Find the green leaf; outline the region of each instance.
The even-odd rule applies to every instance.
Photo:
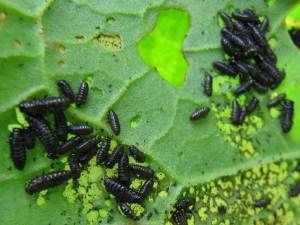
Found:
[[[45,157],[42,146],[38,144],[35,150],[28,151],[28,161],[24,171],[17,171],[10,160],[7,142],[10,128],[18,124],[15,108],[20,101],[34,96],[59,95],[55,82],[60,79],[67,79],[76,90],[82,80],[87,80],[91,87],[87,103],[79,109],[73,107],[67,112],[70,120],[78,122],[85,121],[97,128],[97,133],[112,133],[107,122],[107,111],[113,108],[119,116],[121,124],[121,134],[114,140],[127,144],[136,144],[147,156],[147,164],[163,174],[151,196],[145,203],[146,212],[140,224],[162,224],[166,217],[165,210],[170,211],[177,198],[192,185],[199,187],[201,194],[197,193],[199,200],[196,212],[203,207],[204,195],[210,192],[205,189],[202,194],[202,188],[218,178],[239,173],[231,179],[241,176],[238,171],[258,167],[262,164],[285,159],[292,159],[300,156],[299,147],[300,113],[295,113],[293,130],[288,134],[282,134],[278,118],[273,118],[265,106],[270,97],[277,93],[286,92],[289,98],[296,102],[295,111],[300,111],[297,97],[300,93],[299,85],[300,55],[292,43],[284,25],[285,18],[289,11],[295,4],[294,0],[278,1],[269,5],[263,0],[244,1],[154,0],[107,1],[93,0],[12,1],[0,0],[0,114],[1,142],[0,187],[1,224],[53,224],[97,224],[98,220],[103,224],[135,224],[120,214],[116,202],[105,192],[101,179],[106,175],[112,175],[114,171],[104,171],[92,164],[87,169],[76,188],[70,183],[51,190],[39,196],[29,196],[23,191],[26,181],[37,175],[55,168],[65,168],[65,161],[52,162]],[[261,101],[259,111],[247,118],[247,124],[238,128],[231,125],[228,120],[232,91],[237,82],[223,78],[212,69],[211,62],[225,58],[220,45],[220,22],[217,12],[254,7],[258,14],[270,17],[271,27],[268,38],[278,57],[278,67],[286,71],[287,76],[280,88],[268,95],[256,95]],[[160,46],[164,43],[157,34],[155,48],[151,59],[162,58],[158,65],[147,61],[149,51],[138,45],[152,35],[160,16],[165,14],[170,22],[178,10],[189,16],[190,28],[177,36],[168,31],[166,43],[176,46],[176,52],[188,62],[188,67],[178,72],[185,78],[182,87],[174,87],[171,83],[178,79],[168,62],[172,49],[168,46]],[[211,72],[215,78],[215,92],[212,98],[208,98],[203,94],[201,85],[205,72]],[[188,117],[197,107],[203,105],[210,106],[212,110],[208,117],[198,122],[191,122]],[[246,223],[250,223],[258,214],[248,214]],[[252,96],[249,95],[238,100],[244,102]],[[200,218],[195,215],[195,224],[200,224]],[[234,220],[236,214],[226,216]],[[172,72],[164,74],[161,69],[165,70]],[[295,162],[288,161],[289,167]],[[283,189],[293,182],[289,181]],[[183,43],[183,35],[187,33]]]

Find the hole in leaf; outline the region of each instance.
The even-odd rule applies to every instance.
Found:
[[[64,53],[66,49],[67,48],[63,45],[59,43],[54,43],[54,47],[56,50],[57,51],[60,53]]]
[[[89,85],[90,87],[93,82],[94,78],[94,74],[89,74],[85,76],[84,81],[88,83]]]
[[[17,49],[22,48],[22,44],[20,40],[16,39],[14,42],[14,44],[15,48],[19,48]]]
[[[106,50],[110,52],[114,52],[119,51],[122,47],[122,43],[121,39],[119,35],[114,35],[102,34],[102,33],[98,35],[95,38],[96,43],[102,47]]]
[[[106,20],[107,23],[111,25],[115,22],[115,18],[113,17],[108,17]]]
[[[148,65],[156,68],[160,76],[171,83],[174,86],[178,87],[183,85],[188,68],[188,64],[183,54],[182,50],[182,46],[184,42],[185,37],[189,29],[190,24],[190,20],[188,12],[176,9],[168,9],[160,12],[157,20],[154,29],[141,40],[138,45],[138,50],[140,55],[145,62]]]
[[[59,60],[58,63],[58,64],[60,67],[64,67],[65,63],[63,60]]]
[[[99,87],[94,87],[94,85],[91,89],[92,92],[94,92],[95,96],[100,97],[104,96],[103,95],[103,90],[98,88]]]
[[[136,129],[141,118],[141,116],[139,115],[134,116],[131,120],[130,123],[131,128],[135,129],[135,127]]]
[[[84,41],[85,37],[82,35],[77,35],[76,34],[75,39],[80,42]]]

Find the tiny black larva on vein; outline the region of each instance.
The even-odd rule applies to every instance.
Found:
[[[120,129],[120,124],[117,114],[112,110],[111,109],[108,113],[108,121],[114,134],[117,135],[121,134],[120,133],[121,127]]]

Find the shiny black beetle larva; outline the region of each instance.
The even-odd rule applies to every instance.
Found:
[[[209,97],[213,96],[212,95],[213,87],[213,78],[210,74],[206,74],[204,77],[204,81],[203,85],[204,89],[204,93]]]
[[[80,154],[79,161],[83,166],[88,164],[89,161],[97,154],[97,150],[98,150],[97,146],[93,146],[90,148],[82,154]]]
[[[73,125],[70,125],[68,128],[68,132],[72,134],[79,135],[87,135],[92,133],[93,132],[93,128],[87,125],[83,124],[77,124]]]
[[[267,85],[269,84],[269,80],[268,79],[263,73],[257,65],[249,64],[245,64],[247,68],[247,70],[249,74],[252,78],[253,79],[263,85]]]
[[[83,155],[88,152],[93,148],[97,146],[97,145],[101,140],[101,138],[97,136],[95,137],[93,137],[81,143],[75,147],[76,151],[79,155]]]
[[[246,41],[245,40],[245,39],[231,31],[225,28],[224,30],[223,28],[221,32],[224,37],[228,38],[232,43],[238,47],[242,48],[243,49],[247,49],[249,47]]]
[[[70,105],[70,101],[68,98],[62,97],[49,97],[51,98],[38,99],[27,101],[25,101],[19,104],[20,111],[29,115],[37,116],[45,114],[52,112],[63,111],[67,109]]]
[[[33,149],[35,145],[35,136],[32,128],[31,127],[27,127],[23,129],[24,133],[24,143],[26,148],[29,149]]]
[[[191,122],[192,121],[195,121],[201,118],[203,118],[207,116],[210,111],[210,108],[208,107],[200,107],[202,108],[197,108],[192,114],[190,117]]]
[[[269,30],[269,25],[270,23],[268,18],[266,17],[265,17],[262,22],[261,24],[261,28],[260,26],[262,32],[265,33]]]
[[[268,87],[263,85],[256,81],[254,81],[253,84],[253,88],[259,93],[264,93],[268,92],[269,88],[268,90]]]
[[[118,144],[112,152],[108,158],[108,159],[105,165],[109,168],[113,168],[113,167],[118,161],[122,155],[124,151],[123,149],[123,145],[122,144]]]
[[[140,187],[139,192],[138,192],[142,199],[144,199],[148,196],[151,191],[153,187],[154,183],[153,179],[148,179],[150,180],[145,181],[143,185]]]
[[[255,97],[253,97],[249,103],[245,106],[246,108],[247,114],[249,114],[253,112],[254,112],[254,110],[258,107],[259,103],[259,100]]]
[[[260,208],[265,207],[271,203],[271,202],[270,198],[263,198],[258,200],[253,204],[254,209],[255,208]]]
[[[245,22],[259,22],[259,18],[258,17],[253,11],[248,9],[249,10],[242,11],[244,12],[236,11],[232,13],[232,17],[236,19],[237,20]]]
[[[230,29],[228,30],[233,30],[234,26],[233,22],[231,18],[228,14],[224,12],[220,12],[219,14],[225,24],[226,28]]]
[[[138,203],[142,202],[143,199],[141,197],[138,193],[128,188],[116,181],[112,179],[108,178],[107,177],[104,181],[104,185],[107,191],[114,195],[118,199],[121,201],[132,203]]]
[[[108,154],[110,147],[111,141],[111,137],[108,136],[104,138],[99,149],[97,154],[96,161],[98,165],[101,164],[106,163],[106,162],[108,158]]]
[[[233,56],[231,57],[236,56],[240,54],[238,53],[236,47],[232,44],[228,38],[224,37],[222,37],[221,40],[221,44],[223,48],[223,49],[225,52],[226,53],[230,56]]]
[[[76,97],[76,106],[79,107],[81,106],[86,102],[89,90],[89,86],[87,82],[82,81],[80,85],[78,93]]]
[[[81,167],[80,167],[78,155],[75,153],[71,153],[69,157],[68,156],[68,161],[72,175],[73,179],[78,179],[80,177],[81,171]]]
[[[174,224],[175,225],[188,225],[186,212],[183,210],[175,210],[177,211],[173,212],[171,218]]]
[[[136,165],[130,164],[129,167],[129,169],[132,173],[137,174],[145,178],[150,178],[154,176],[154,172],[151,168],[142,166],[140,165]]]
[[[219,71],[220,73],[234,77],[236,77],[237,73],[237,71],[230,65],[226,63],[218,61],[214,61],[216,62],[213,62],[213,67]]]
[[[239,125],[240,121],[240,113],[241,111],[240,106],[237,100],[234,100],[232,104],[232,108],[231,119],[232,123],[236,125]]]
[[[26,162],[26,152],[24,142],[24,134],[22,129],[18,128],[14,128],[11,133],[9,138],[10,150],[10,156],[15,166],[18,170],[23,170],[24,167]]]
[[[248,25],[250,28],[252,32],[251,33],[256,42],[259,45],[263,48],[267,48],[268,47],[268,43],[265,37],[264,32],[262,32],[262,30],[255,25],[251,23],[248,23]]]
[[[67,124],[67,120],[65,116],[64,112],[60,111],[59,112],[55,112],[54,115],[55,120],[56,134],[59,141],[65,142],[67,140],[68,128]]]
[[[72,175],[70,171],[60,170],[62,171],[57,171],[48,173],[34,178],[28,183],[25,189],[28,194],[32,194],[37,193],[42,191],[59,185],[65,182],[72,177]]]
[[[195,198],[191,197],[187,197],[182,199],[181,199],[178,201],[177,202],[175,206],[176,209],[178,210],[182,209],[183,210],[187,210],[189,207],[194,205],[195,203]]]
[[[75,95],[72,88],[71,87],[69,83],[65,80],[59,80],[57,83],[57,84],[61,91],[63,95],[67,97],[72,103],[75,102]]]
[[[127,217],[133,220],[137,221],[138,219],[138,218],[134,213],[132,209],[131,209],[127,203],[123,202],[119,202],[120,209],[123,214]]]
[[[120,124],[119,119],[116,113],[112,110],[111,109],[108,113],[108,121],[112,130],[115,135],[119,135],[120,133],[121,127],[120,129]]]
[[[298,181],[294,186],[293,185],[289,191],[289,196],[291,197],[295,197],[299,195],[300,191],[300,181]]]
[[[122,156],[119,158],[118,169],[118,182],[119,182],[127,187],[130,185],[130,181],[129,166],[129,160],[127,154],[123,152]]]
[[[247,81],[239,86],[234,92],[235,95],[238,96],[249,91],[253,85],[254,81],[252,80],[248,80],[250,81]]]
[[[286,94],[282,93],[283,94],[280,94],[274,98],[270,100],[268,104],[267,105],[268,109],[269,108],[275,107],[283,103],[286,98]]]
[[[132,157],[138,162],[142,163],[145,162],[145,157],[144,155],[136,146],[132,145],[130,146],[129,147],[129,152]]]
[[[34,130],[35,133],[45,148],[48,154],[48,157],[52,159],[56,159],[58,154],[59,150],[58,140],[56,136],[48,124],[41,119],[38,119],[30,116],[26,116],[26,120],[28,121],[30,125]]]
[[[239,125],[242,125],[244,122],[247,114],[247,110],[246,107],[242,107],[241,111],[240,112],[239,121]]]
[[[284,133],[288,133],[291,129],[293,124],[294,106],[294,102],[289,100],[285,100],[283,108],[281,114],[281,126],[282,130]]]
[[[76,136],[68,140],[64,143],[61,146],[59,150],[59,154],[65,154],[69,152],[74,149],[74,148],[82,142],[82,138],[80,136]]]

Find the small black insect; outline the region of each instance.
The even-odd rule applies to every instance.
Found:
[[[295,197],[299,195],[300,191],[300,181],[299,181],[293,186],[292,186],[289,192],[289,196],[291,197]]]
[[[189,207],[194,205],[195,203],[195,198],[190,197],[186,197],[186,198],[181,199],[176,203],[175,208],[178,210],[187,210]]]
[[[49,98],[32,100],[28,101],[25,101],[19,104],[20,111],[27,114],[28,115],[38,116],[52,112],[63,111],[67,109],[70,105],[70,101],[68,98],[62,97],[51,97]]]
[[[237,71],[230,65],[223,62],[217,61],[213,62],[213,64],[214,68],[218,70],[220,73],[231,76],[232,77],[236,77],[237,73]]]
[[[145,157],[144,155],[136,146],[132,145],[130,146],[129,147],[129,152],[131,156],[133,156],[136,161],[141,163],[145,162]]]
[[[134,191],[126,187],[118,182],[113,180],[109,178],[107,178],[104,180],[104,184],[107,191],[114,195],[121,201],[132,203],[141,203],[143,199],[142,199],[140,195]]]
[[[118,182],[119,182],[127,187],[130,185],[129,165],[129,160],[127,154],[123,153],[119,160],[118,169]]]
[[[119,135],[120,131],[120,124],[117,114],[112,110],[110,110],[108,114],[108,121],[111,127],[111,128],[115,135]]]
[[[88,164],[89,161],[97,154],[97,150],[98,150],[97,146],[92,146],[91,148],[87,149],[84,153],[80,155],[79,160],[79,161],[83,166]]]
[[[50,126],[48,126],[47,122],[43,121],[42,119],[38,119],[31,116],[26,116],[26,119],[30,125],[33,129],[35,133],[45,148],[47,152],[49,158],[54,159],[58,158],[57,154],[59,151],[58,139],[57,138],[53,131],[51,130]]]
[[[249,47],[246,41],[245,40],[245,39],[231,31],[225,28],[224,30],[223,28],[221,32],[224,37],[229,38],[227,39],[231,41],[229,42],[232,42],[235,46],[245,50]]]
[[[26,154],[24,142],[24,133],[22,129],[18,128],[14,128],[11,133],[9,138],[10,150],[10,156],[15,166],[18,170],[23,170],[24,166],[25,168],[26,158]]]
[[[262,57],[258,57],[257,59],[256,57],[256,62],[258,63],[261,68],[262,69],[273,79],[275,84],[278,86],[278,84],[282,81],[285,76],[285,74],[277,69],[272,63],[267,61],[266,58]]]
[[[271,200],[268,198],[263,198],[261,199],[256,201],[253,205],[254,208],[260,208],[265,207],[271,203]]]
[[[35,145],[35,136],[32,128],[31,127],[27,127],[23,129],[24,135],[24,143],[26,148],[29,149],[33,149]]]
[[[270,83],[268,78],[267,77],[263,75],[263,73],[259,68],[257,65],[249,64],[244,64],[247,66],[247,70],[248,70],[250,76],[256,81],[262,85],[268,86],[267,85]]]
[[[262,22],[261,25],[261,27],[260,28],[263,33],[266,33],[269,29],[269,25],[270,23],[268,18],[266,17],[265,17]]]
[[[125,216],[133,220],[137,221],[138,219],[138,218],[134,213],[127,203],[123,202],[119,202],[120,209]]]
[[[241,111],[240,106],[237,100],[234,100],[232,104],[232,108],[231,119],[232,123],[236,125],[239,125],[240,121],[240,113]]]
[[[248,79],[249,73],[248,68],[246,63],[239,61],[234,61],[236,60],[232,61],[231,60],[230,65],[231,65],[235,68],[236,72],[240,75],[240,82],[244,82],[248,80],[247,77]]]
[[[67,97],[67,99],[68,97],[71,103],[75,102],[75,95],[69,83],[65,80],[61,80],[57,82],[57,84],[61,91],[63,95]]]
[[[236,19],[237,20],[247,22],[259,22],[259,18],[258,17],[253,11],[248,9],[249,10],[242,11],[244,12],[236,11],[232,13],[232,17]]]
[[[68,128],[67,124],[67,120],[65,116],[64,112],[60,111],[54,113],[55,122],[56,130],[56,134],[59,141],[65,142],[67,140]]]
[[[204,78],[204,82],[203,84],[204,90],[204,94],[205,94],[209,97],[213,96],[212,95],[213,87],[213,78],[210,74],[206,74]]]
[[[151,191],[153,187],[154,183],[153,179],[150,179],[146,181],[145,182],[139,190],[138,192],[142,199],[144,199],[148,196]]]
[[[268,43],[265,37],[264,32],[262,32],[262,30],[255,25],[251,23],[248,23],[248,25],[252,32],[251,33],[257,44],[261,46],[262,48],[266,48],[268,47]]]
[[[238,58],[239,53],[235,47],[228,39],[229,38],[223,37],[221,39],[221,44],[223,48],[223,49],[225,52],[226,53],[230,56],[235,57],[237,56]]]
[[[177,225],[188,225],[186,213],[184,210],[177,210],[172,214],[171,218],[174,224]]]
[[[85,155],[86,153],[90,151],[90,149],[97,147],[97,145],[101,140],[101,138],[97,136],[95,137],[93,137],[81,143],[75,147],[77,153],[81,156],[81,155]]]
[[[72,175],[73,179],[78,179],[80,177],[81,171],[81,167],[80,167],[78,155],[75,153],[71,153],[69,157],[68,156],[68,161]]]
[[[286,98],[286,94],[282,93],[283,94],[280,94],[274,98],[270,100],[270,101],[267,105],[268,108],[276,107],[277,106],[284,102],[284,101]]]
[[[247,110],[246,107],[242,107],[241,112],[240,110],[239,124],[240,125],[242,125],[244,122],[247,114]]]
[[[61,146],[59,152],[59,154],[65,154],[72,150],[78,145],[82,142],[82,138],[79,136],[75,136],[77,137],[74,137],[70,139],[63,144]]]
[[[234,27],[233,22],[231,18],[228,14],[224,12],[220,12],[219,14],[222,19],[224,22],[227,29],[232,30],[233,30]]]
[[[82,81],[80,85],[78,93],[76,97],[76,106],[79,107],[81,106],[86,102],[89,90],[89,86],[87,82]]]
[[[254,110],[258,107],[259,103],[259,101],[256,97],[252,97],[251,101],[244,107],[246,107],[246,111],[248,115],[249,114],[253,112],[254,112]]]
[[[112,152],[107,161],[105,165],[106,165],[107,168],[113,168],[113,167],[118,161],[122,155],[124,151],[123,149],[123,145],[122,144],[118,144]]]
[[[34,178],[29,182],[25,189],[28,194],[32,194],[40,192],[40,191],[48,189],[59,185],[65,182],[72,177],[72,173],[70,171],[60,170],[62,171],[57,171],[48,173]]]
[[[102,142],[98,152],[97,154],[97,158],[96,161],[98,165],[103,163],[107,163],[106,162],[108,158],[108,154],[110,147],[111,141],[111,137],[108,136],[104,138],[103,142]]]
[[[248,80],[250,81],[246,81],[246,82],[241,84],[234,92],[235,95],[238,96],[249,91],[253,85],[254,81],[252,80]]]
[[[253,84],[253,88],[259,93],[264,93],[268,92],[269,88],[268,90],[268,87],[261,84],[256,81],[254,81]]]
[[[210,108],[208,107],[200,107],[202,108],[197,108],[192,114],[190,117],[191,122],[192,121],[195,121],[201,118],[203,118],[207,116],[210,111]]]
[[[145,178],[150,178],[154,176],[154,172],[151,168],[138,165],[135,165],[131,164],[130,166],[129,164],[129,169],[132,173],[137,174]]]
[[[289,100],[285,100],[285,101],[281,115],[281,126],[282,130],[284,133],[288,133],[291,129],[293,124],[294,106],[294,102]]]
[[[93,132],[93,128],[87,125],[83,124],[74,124],[76,125],[72,125],[68,127],[68,132],[72,134],[79,135],[87,135],[92,133]]]
[[[219,206],[218,209],[218,213],[222,215],[223,215],[227,212],[227,208],[224,206]]]

